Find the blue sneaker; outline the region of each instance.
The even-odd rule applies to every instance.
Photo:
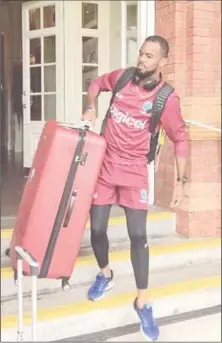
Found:
[[[100,300],[105,294],[105,293],[113,287],[113,271],[111,271],[111,276],[110,278],[106,278],[102,273],[100,273],[96,276],[96,280],[94,282],[90,287],[88,291],[88,299],[92,301]]]
[[[141,323],[140,326],[141,331],[146,340],[151,341],[155,341],[158,339],[159,335],[159,329],[157,324],[154,318],[152,309],[153,308],[148,305],[146,305],[141,309],[139,309],[136,302],[137,302],[137,299],[136,299],[133,306],[135,311],[137,314],[139,318]]]

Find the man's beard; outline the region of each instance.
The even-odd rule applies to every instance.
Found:
[[[155,67],[154,69],[149,71],[143,72],[138,68],[136,68],[136,72],[135,70],[136,75],[140,80],[141,81],[146,80],[144,79],[148,79],[150,78],[156,73],[157,69]]]

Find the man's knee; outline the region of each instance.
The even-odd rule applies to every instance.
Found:
[[[90,217],[91,227],[90,225],[91,231],[91,235],[94,236],[100,236],[106,234],[107,230],[109,217],[111,206],[109,205],[92,205],[90,212]]]
[[[127,219],[127,226],[129,235],[131,242],[132,245],[136,247],[142,247],[146,248],[147,246],[146,222],[147,220],[147,211],[143,210],[137,210],[133,209],[125,208],[125,211]]]
[[[146,233],[140,233],[136,230],[132,232],[131,231],[129,235],[132,247],[137,248],[147,248],[148,246]]]

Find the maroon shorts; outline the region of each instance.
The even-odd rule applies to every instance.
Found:
[[[133,166],[114,164],[108,161],[104,161],[101,170],[99,179],[96,188],[94,195],[94,199],[93,204],[98,205],[118,204],[118,205],[134,209],[148,209],[148,174],[146,165],[133,165]]]

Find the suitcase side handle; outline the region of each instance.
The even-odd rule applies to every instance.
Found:
[[[16,246],[15,249],[17,256],[17,264],[18,298],[18,324],[17,341],[23,341],[23,260],[29,265],[30,269],[30,274],[32,278],[32,340],[36,342],[36,333],[37,311],[37,279],[39,264],[31,254],[26,250],[19,246]]]
[[[66,228],[68,226],[71,216],[75,202],[77,194],[77,192],[75,191],[73,192],[72,192],[69,202],[68,207],[64,221],[63,226],[64,227]]]
[[[83,120],[78,124],[68,123],[64,123],[58,122],[60,126],[61,126],[68,128],[77,129],[87,130],[87,131],[92,129],[92,125],[91,121],[85,120],[87,121],[83,121]]]

